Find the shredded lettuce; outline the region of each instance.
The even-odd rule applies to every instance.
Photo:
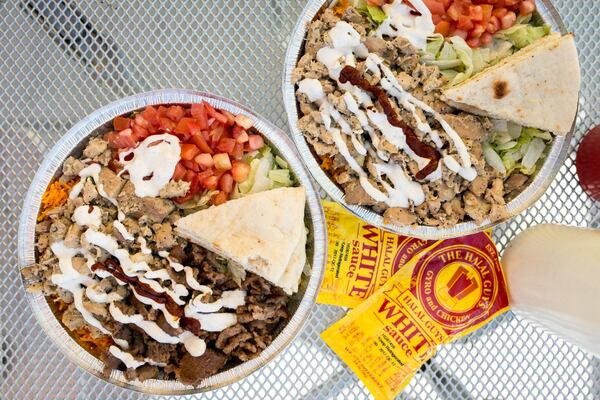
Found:
[[[517,24],[510,28],[499,32],[495,35],[491,44],[477,48],[470,48],[463,38],[456,36],[445,38],[439,34],[428,37],[428,42],[425,51],[421,52],[421,62],[428,65],[435,65],[439,67],[441,74],[448,80],[448,86],[455,86],[481,71],[493,65],[522,48],[549,34],[551,28],[547,25],[536,26],[531,24],[531,16],[519,19]]]
[[[378,25],[382,23],[387,17],[385,13],[381,8],[374,6],[368,5],[363,6],[357,9],[357,10],[368,17],[374,22]]]
[[[246,156],[244,161],[250,164],[250,171],[247,179],[237,185],[237,190],[234,197],[240,197],[248,194],[255,193],[279,187],[288,187],[294,185],[287,162],[277,155],[273,155],[271,148],[265,145],[262,149]]]
[[[505,131],[496,131],[491,137],[489,141],[483,144],[483,152],[486,162],[507,177],[516,171],[526,175],[531,175],[535,173],[541,165],[546,156],[553,138],[549,132],[533,128],[525,127],[509,122],[494,121],[494,128],[500,128],[505,127]]]
[[[516,49],[521,49],[531,44],[537,40],[549,34],[550,32],[550,25],[535,26],[525,23],[520,24],[516,24],[509,28],[498,32],[495,37],[502,40],[510,42]]]

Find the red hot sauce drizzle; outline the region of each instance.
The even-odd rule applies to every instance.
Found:
[[[117,261],[113,259],[107,259],[104,263],[98,262],[92,265],[91,270],[95,271],[99,269],[108,272],[120,281],[128,283],[137,294],[141,296],[146,297],[160,304],[164,304],[168,312],[175,316],[180,318],[179,322],[182,328],[191,332],[198,336],[201,334],[201,329],[200,322],[195,319],[184,316],[184,308],[176,303],[168,294],[155,291],[150,285],[139,281],[138,277],[133,277],[126,275]]]
[[[402,129],[405,135],[407,144],[415,154],[429,160],[428,164],[415,175],[417,179],[422,180],[437,169],[441,156],[437,149],[421,141],[417,136],[411,127],[398,117],[386,93],[382,88],[370,84],[356,68],[347,65],[342,70],[339,77],[339,82],[343,84],[348,82],[372,94],[381,105],[389,123],[394,126]]]

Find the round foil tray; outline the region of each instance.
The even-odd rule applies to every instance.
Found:
[[[290,300],[291,317],[269,346],[255,358],[205,379],[196,388],[179,382],[153,379],[142,382],[126,380],[121,371],[113,370],[108,378],[102,375],[104,364],[80,346],[59,322],[42,294],[27,293],[27,298],[36,318],[44,330],[57,347],[77,365],[106,381],[130,389],[151,394],[171,395],[192,394],[211,390],[231,384],[249,375],[266,364],[282,351],[300,331],[313,308],[323,276],[326,257],[326,227],[319,195],[291,141],[284,133],[269,122],[238,103],[215,95],[191,90],[177,89],[164,89],[136,95],[119,100],[97,110],[72,127],[48,153],[32,182],[25,199],[18,232],[18,251],[19,265],[23,267],[35,262],[35,227],[41,198],[49,183],[59,176],[63,161],[70,155],[80,155],[88,137],[108,130],[113,118],[143,108],[148,105],[196,103],[205,100],[213,106],[237,114],[244,114],[253,121],[255,127],[273,147],[274,151],[287,161],[296,179],[307,190],[307,206],[305,210],[305,222],[309,231],[307,243],[307,260],[312,269],[304,274],[298,291]]]
[[[356,216],[371,224],[399,234],[427,239],[441,239],[468,235],[489,229],[518,215],[536,202],[544,193],[551,184],[568,154],[569,144],[574,134],[575,120],[569,133],[564,136],[556,136],[545,162],[533,180],[524,191],[504,206],[504,218],[493,222],[487,219],[478,225],[473,221],[463,222],[448,228],[443,228],[420,225],[401,225],[385,223],[381,214],[376,213],[367,207],[346,203],[345,194],[337,185],[321,168],[309,145],[298,127],[298,108],[295,95],[295,87],[292,83],[292,72],[302,54],[307,28],[319,11],[335,3],[337,0],[310,0],[303,10],[293,32],[287,50],[284,67],[283,85],[282,87],[285,107],[293,139],[303,159],[313,176],[329,196]],[[567,33],[565,26],[553,5],[549,0],[538,0],[536,3],[538,12],[545,22],[551,26],[553,31],[557,31],[563,34]]]

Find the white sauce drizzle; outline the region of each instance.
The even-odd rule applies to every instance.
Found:
[[[89,205],[82,205],[75,209],[72,216],[72,220],[78,225],[82,227],[86,226],[97,229],[100,227],[102,218],[101,209],[97,206],[91,207],[91,213]]]
[[[102,290],[98,288],[98,281],[96,283],[87,287],[85,293],[88,298],[93,302],[103,304],[121,300],[125,297],[115,292],[107,293]]]
[[[85,321],[90,325],[98,329],[102,333],[110,335],[110,331],[103,327],[100,321],[95,318],[92,313],[87,310],[83,304],[83,300],[84,288],[80,288],[74,291],[73,290],[74,303],[75,307],[80,313]]]
[[[188,309],[186,305],[185,312],[186,317],[193,318],[199,320],[201,325],[201,329],[210,332],[219,332],[223,330],[236,324],[237,320],[236,314],[232,313],[214,313],[208,314],[196,313]]]
[[[194,278],[193,269],[188,266],[184,266],[181,264],[172,260],[169,256],[169,253],[165,251],[159,251],[158,255],[168,260],[170,266],[177,272],[185,271],[186,282],[192,289],[200,291],[204,293],[212,293],[212,290],[208,286],[202,285]]]
[[[113,225],[125,240],[129,240],[133,241],[135,239],[133,235],[127,231],[126,227],[120,222],[120,221],[117,220],[113,221]]]
[[[123,351],[115,346],[110,346],[109,351],[112,355],[122,361],[128,369],[130,368],[135,369],[145,364],[146,364],[146,360],[142,361],[136,359],[129,353]]]
[[[161,343],[172,344],[183,343],[187,351],[193,356],[197,357],[203,354],[206,348],[204,341],[187,330],[178,336],[171,336],[159,327],[155,322],[144,320],[143,316],[139,314],[135,314],[130,316],[126,315],[112,302],[109,306],[109,311],[113,319],[124,324],[133,324],[144,330],[151,338]],[[206,330],[203,326],[202,330]]]
[[[236,309],[237,307],[245,304],[245,300],[246,292],[242,290],[234,290],[230,291],[223,291],[221,298],[211,303],[205,303],[201,301],[204,294],[196,296],[188,305],[190,312],[205,313],[213,313],[218,311],[222,308]]]
[[[75,269],[72,262],[72,258],[80,254],[84,253],[84,249],[74,249],[66,246],[63,240],[52,244],[51,249],[58,259],[58,263],[61,274],[52,274],[51,281],[56,285],[68,291],[73,292],[80,289],[80,285],[90,285],[96,281],[89,276],[82,274]]]
[[[123,169],[119,174],[129,171],[129,180],[133,183],[135,190],[135,194],[139,197],[143,197],[147,196],[156,197],[164,186],[170,181],[176,166],[180,159],[180,152],[179,139],[175,136],[167,134],[149,136],[134,149],[119,154],[119,161],[124,165]],[[126,160],[133,155],[133,158]]]
[[[142,236],[138,236],[137,241],[140,245],[140,247],[142,254],[152,254],[152,253],[151,249],[147,247],[147,243],[144,237]]]
[[[340,20],[328,33],[333,47],[323,47],[317,53],[317,60],[327,67],[330,77],[338,82],[339,87],[346,91],[343,96],[347,109],[356,116],[364,131],[368,132],[377,155],[383,161],[389,161],[389,155],[380,148],[380,139],[374,132],[372,124],[379,130],[386,141],[403,151],[423,169],[430,161],[419,156],[407,145],[403,130],[390,124],[385,114],[368,109],[372,104],[368,94],[348,82],[342,85],[338,80],[344,65],[355,65],[356,61],[355,56],[365,58],[365,67],[373,74],[378,77],[384,76],[380,81],[383,88],[389,95],[397,99],[400,105],[411,112],[417,124],[417,130],[429,136],[440,151],[444,144],[439,135],[418,112],[417,108],[431,115],[438,121],[453,143],[461,159],[460,164],[451,156],[442,151],[442,161],[451,170],[470,182],[478,175],[471,162],[469,153],[461,138],[442,116],[428,105],[404,90],[392,72],[376,54],[366,52],[358,32],[349,24]],[[387,196],[368,180],[368,175],[350,153],[340,131],[354,138],[356,134],[326,97],[321,83],[316,79],[307,78],[298,83],[298,92],[306,95],[310,101],[319,105],[324,126],[331,135],[335,145],[352,170],[358,174],[360,183],[366,193],[376,201],[387,203],[391,207],[409,207],[411,202],[415,205],[422,204],[426,198],[420,185],[409,178],[399,165],[375,164],[378,174],[378,180],[387,192]],[[415,16],[410,13],[411,8],[396,0],[392,5],[384,6],[388,18],[380,28],[379,33],[391,36],[411,36],[407,38],[417,47],[426,46],[426,38],[434,29],[430,12],[421,0],[412,3],[422,16]],[[424,179],[431,181],[442,179],[441,161],[435,170]],[[367,153],[364,145],[357,146],[353,139],[353,144],[361,156]],[[337,123],[340,129],[332,127],[332,119]],[[367,112],[361,111],[360,106],[366,107]],[[386,177],[392,184],[387,182]]]
[[[427,37],[433,34],[435,29],[432,19],[432,14],[422,0],[411,0],[411,3],[421,15],[413,15],[411,7],[399,0],[395,0],[392,4],[383,5],[382,7],[387,17],[375,32],[375,36],[380,37],[386,35],[392,37],[401,36],[405,38],[416,47],[424,51],[427,44]]]
[[[105,250],[110,254],[118,259],[121,267],[126,275],[131,276],[137,276],[137,273],[142,272],[150,271],[151,269],[147,263],[143,261],[138,262],[134,262],[126,249],[119,248],[117,241],[113,237],[100,232],[89,229],[83,234],[88,243],[98,246]]]
[[[69,199],[74,199],[80,194],[83,187],[87,178],[90,177],[92,178],[96,186],[98,192],[101,196],[105,198],[114,205],[117,206],[117,202],[115,198],[111,197],[105,192],[103,184],[100,181],[99,175],[101,171],[101,167],[100,164],[94,163],[84,168],[79,172],[80,180],[76,185],[74,185],[69,194]]]

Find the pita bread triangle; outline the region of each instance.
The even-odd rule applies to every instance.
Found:
[[[303,187],[280,188],[257,193],[228,201],[223,204],[198,211],[180,219],[175,223],[176,227],[175,231],[178,235],[239,264],[248,271],[253,272],[285,290],[289,294],[297,291],[299,279],[306,261],[306,230],[304,224],[304,213],[306,193]]]
[[[539,40],[456,86],[446,89],[443,94],[446,101],[453,106],[471,113],[514,122],[524,126],[546,130],[562,136],[569,132],[576,116],[580,83],[580,71],[574,39],[572,33],[564,36],[553,34]]]

